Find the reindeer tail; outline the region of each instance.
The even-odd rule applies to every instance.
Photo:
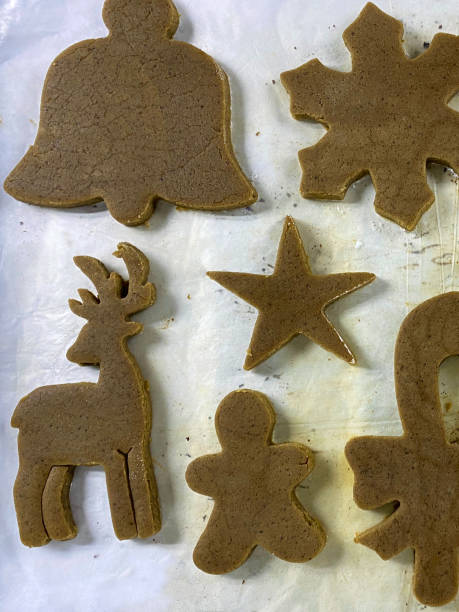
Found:
[[[11,418],[11,426],[15,428],[19,428],[23,424],[26,417],[30,410],[32,402],[29,400],[31,393],[21,399],[15,409]]]

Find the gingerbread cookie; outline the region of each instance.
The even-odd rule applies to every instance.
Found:
[[[218,407],[215,419],[217,433],[222,449],[221,453],[201,457],[195,460],[187,467],[186,478],[188,485],[198,493],[213,497],[214,507],[206,528],[198,542],[193,555],[194,562],[201,570],[213,574],[220,574],[232,571],[244,563],[256,546],[260,545],[283,560],[294,562],[306,562],[318,554],[325,544],[326,536],[320,524],[305,511],[295,495],[294,489],[313,470],[313,454],[307,447],[296,443],[272,444],[272,433],[275,422],[275,414],[268,400],[263,394],[250,390],[239,390],[231,393],[225,397]]]
[[[354,499],[359,506],[365,509],[372,509],[394,501],[399,502],[399,507],[381,523],[356,536],[356,541],[373,549],[384,559],[388,559],[410,546],[415,551],[414,590],[416,597],[423,603],[429,605],[442,605],[454,598],[458,590],[459,502],[459,449],[457,445],[449,443],[445,434],[438,385],[438,370],[442,361],[450,356],[459,354],[459,292],[451,292],[428,300],[416,308],[407,316],[400,329],[395,351],[395,378],[397,399],[404,432],[401,437],[380,437],[366,436],[350,440],[346,447],[346,456],[355,474]]]
[[[187,208],[216,210],[245,206],[257,200],[257,193],[239,167],[232,149],[230,127],[230,91],[227,76],[211,57],[189,44],[172,39],[179,22],[178,13],[170,0],[106,0],[102,16],[110,32],[108,37],[77,43],[57,57],[48,71],[42,97],[40,123],[35,143],[5,181],[5,190],[15,198],[32,204],[56,207],[72,207],[104,200],[112,216],[125,225],[140,225],[151,216],[155,200],[160,198]]]
[[[291,113],[297,119],[309,118],[324,123],[329,132],[315,145],[298,152],[303,174],[300,193],[306,198],[342,199],[351,183],[369,172],[376,190],[375,207],[377,212],[408,230],[413,230],[423,213],[431,206],[434,196],[426,182],[426,163],[430,160],[449,166],[459,174],[459,113],[448,107],[448,102],[459,89],[459,36],[442,33],[436,34],[427,50],[415,59],[408,59],[402,45],[403,25],[369,2],[359,16],[344,32],[343,39],[352,56],[352,71],[347,73],[329,69],[316,59],[281,75],[281,80],[291,97]]]
[[[312,274],[303,245],[293,219],[287,215],[279,245],[274,273],[270,276],[232,272],[207,272],[208,276],[258,309],[259,313],[245,361],[244,368],[249,370],[268,358],[298,334],[303,335],[349,363],[354,364],[355,359],[351,351],[324,313],[325,307],[337,299],[373,281],[375,276],[369,273],[345,273],[320,276]]]
[[[13,414],[11,425],[18,428],[19,469],[14,488],[14,497],[21,540],[26,546],[41,546],[51,539],[64,540],[74,537],[76,533],[69,502],[69,490],[75,465],[102,465],[105,470],[113,525],[118,539],[149,536],[160,530],[160,514],[155,480],[150,453],[151,407],[147,383],[127,346],[127,340],[141,331],[143,325],[129,320],[131,315],[151,306],[155,300],[155,287],[148,282],[149,262],[141,252],[128,243],[120,243],[115,255],[124,259],[130,278],[126,283],[116,272],[109,273],[101,262],[91,257],[75,257],[75,263],[93,283],[97,290],[97,296],[85,289],[79,289],[81,301],[69,300],[69,306],[74,313],[88,320],[67,355],[68,360],[81,364],[95,364],[100,366],[99,382],[55,385],[38,388],[20,401]]]

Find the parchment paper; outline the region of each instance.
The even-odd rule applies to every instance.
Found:
[[[42,209],[17,202],[2,192],[0,196],[1,345],[0,476],[0,609],[8,611],[285,611],[384,611],[421,609],[411,595],[412,551],[385,562],[369,549],[353,543],[354,533],[380,520],[385,512],[361,512],[352,501],[352,476],[343,456],[344,443],[354,434],[400,434],[392,370],[394,342],[402,320],[415,305],[436,294],[459,287],[457,259],[458,201],[457,176],[433,164],[428,178],[437,200],[411,234],[378,216],[373,209],[374,190],[368,177],[352,186],[343,202],[321,202],[300,199],[298,149],[314,143],[325,131],[318,124],[294,121],[289,114],[289,99],[279,81],[279,73],[317,56],[330,67],[348,71],[351,62],[340,35],[364,5],[361,0],[176,0],[182,21],[177,36],[210,53],[226,70],[231,80],[234,147],[240,162],[257,187],[261,200],[247,210],[217,214],[176,210],[174,206],[162,202],[146,227],[126,228],[112,219],[102,205],[70,210]],[[130,345],[150,383],[154,414],[152,446],[165,526],[155,540],[118,542],[112,531],[103,470],[78,468],[70,495],[79,532],[76,540],[28,550],[19,541],[11,491],[17,468],[16,431],[9,426],[10,415],[21,396],[44,384],[97,379],[97,369],[69,364],[64,355],[83,324],[67,307],[67,299],[89,283],[71,261],[75,254],[89,254],[123,273],[122,263],[110,256],[121,239],[137,244],[151,259],[151,280],[157,285],[157,304],[137,317],[146,328]],[[279,417],[274,439],[304,442],[316,452],[316,469],[298,490],[302,503],[326,526],[328,545],[318,557],[306,564],[287,564],[259,548],[239,570],[224,576],[208,576],[193,567],[191,552],[212,510],[212,501],[187,489],[183,474],[191,458],[219,449],[212,420],[217,406],[226,393],[243,386],[267,393]],[[285,215],[296,218],[314,272],[372,271],[378,276],[373,284],[337,302],[327,312],[356,353],[359,365],[353,368],[302,337],[296,339],[251,373],[241,369],[257,312],[204,276],[209,268],[260,273],[273,265]],[[102,0],[1,0],[0,5],[0,148],[2,181],[34,140],[39,118],[40,95],[46,70],[55,56],[73,42],[106,34],[101,17]],[[458,34],[457,0],[379,0],[379,6],[404,22],[406,51],[415,56],[438,30]],[[448,427],[454,430],[458,387],[458,361],[451,358],[441,371],[441,396],[454,404],[448,415]],[[444,610],[459,609],[454,602]]]

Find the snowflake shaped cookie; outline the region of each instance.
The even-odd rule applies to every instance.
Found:
[[[328,128],[327,134],[315,145],[300,151],[299,158],[303,173],[300,193],[307,198],[342,199],[350,184],[368,172],[376,190],[375,207],[377,212],[408,230],[413,230],[420,218],[435,200],[426,180],[426,165],[429,160],[444,164],[459,173],[459,114],[447,105],[459,88],[459,36],[442,33],[436,34],[427,50],[413,60],[407,57],[402,46],[403,24],[368,2],[359,16],[344,32],[343,39],[352,56],[352,72],[344,72],[328,69],[317,58],[280,76],[291,98],[291,113],[297,119],[310,118],[322,123]]]

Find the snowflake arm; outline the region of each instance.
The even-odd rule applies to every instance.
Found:
[[[290,111],[295,119],[313,119],[327,125],[327,119],[341,98],[341,94],[347,90],[350,78],[348,74],[327,68],[317,58],[296,69],[282,73],[280,77],[284,86],[291,97]]]
[[[299,152],[299,158],[303,171],[300,189],[301,195],[306,198],[329,199],[343,199],[350,184],[368,172],[364,159],[357,159],[350,152],[342,133],[331,129],[316,145],[304,149]]]
[[[459,36],[443,33],[438,33],[433,38],[428,49],[413,61],[421,66],[425,74],[428,74],[432,85],[432,89],[438,92],[439,97],[444,103],[448,103],[451,99],[459,90]]]
[[[343,32],[343,39],[351,54],[353,71],[358,71],[381,70],[381,65],[389,64],[407,59],[402,46],[403,28],[401,22],[393,18],[382,11],[375,5],[370,2],[365,5],[358,18]]]

